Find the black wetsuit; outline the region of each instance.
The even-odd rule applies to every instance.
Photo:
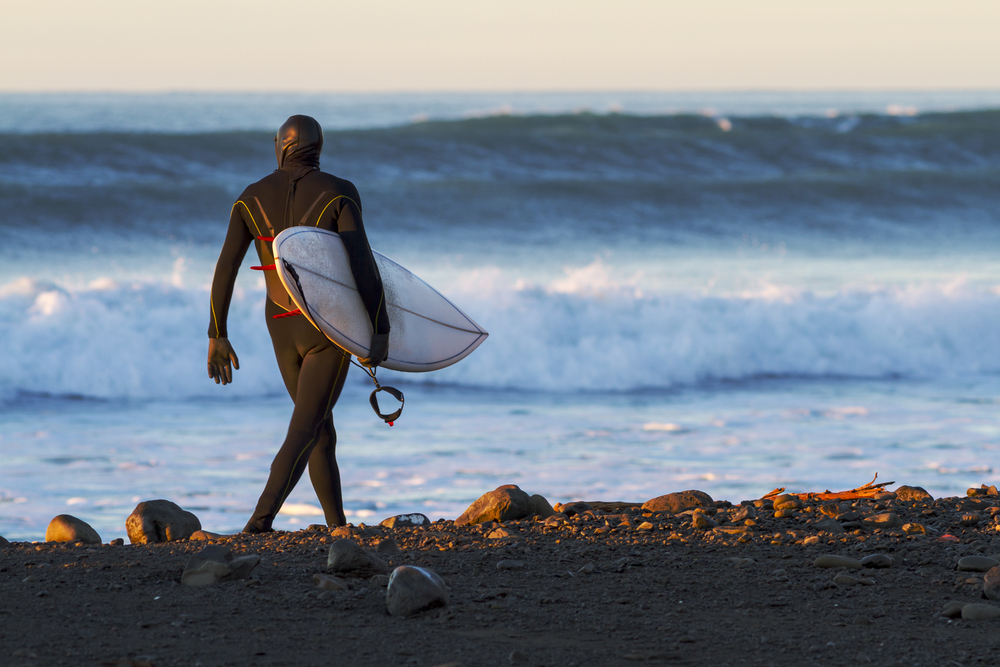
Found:
[[[281,127],[275,142],[280,169],[247,188],[234,205],[226,238],[216,267],[211,294],[210,338],[227,338],[226,320],[237,273],[250,244],[255,242],[262,266],[274,264],[270,242],[258,239],[273,237],[288,227],[301,225],[318,227],[339,233],[348,253],[351,269],[376,334],[390,333],[382,282],[363,227],[360,198],[354,184],[318,170],[323,134],[317,122],[307,116],[293,116]],[[295,308],[274,271],[264,271],[269,295],[265,309],[268,327],[281,375],[295,406],[286,438],[272,464],[268,480],[245,532],[269,531],[274,517],[308,465],[311,480],[329,525],[342,525],[346,522],[335,450],[336,442],[332,411],[345,382],[350,356],[332,343],[302,315],[273,318]]]

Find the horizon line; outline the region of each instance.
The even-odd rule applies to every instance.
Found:
[[[503,94],[525,95],[538,94],[566,95],[597,94],[785,94],[890,93],[930,94],[937,93],[1000,93],[1000,86],[992,87],[943,87],[925,88],[903,87],[838,87],[824,88],[732,87],[659,89],[633,88],[555,89],[537,88],[483,89],[384,89],[320,90],[298,89],[234,89],[183,88],[116,89],[112,88],[74,89],[0,89],[0,95],[199,95],[253,95],[431,95],[454,94],[488,95]]]

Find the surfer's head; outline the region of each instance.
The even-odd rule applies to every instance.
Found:
[[[323,132],[318,122],[311,117],[303,115],[293,115],[286,120],[279,129],[275,138],[275,150],[279,168],[292,163],[308,165],[319,168],[319,159],[323,144]]]

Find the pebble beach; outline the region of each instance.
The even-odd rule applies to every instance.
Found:
[[[1000,607],[989,571],[1000,563],[997,527],[1000,499],[985,489],[971,489],[976,495],[933,499],[918,492],[883,492],[873,498],[827,501],[785,496],[735,503],[723,500],[677,513],[645,509],[638,503],[600,502],[559,504],[552,516],[464,525],[445,519],[422,526],[359,525],[137,545],[12,542],[0,549],[0,652],[8,665],[297,665],[338,663],[356,665],[629,665],[637,663],[695,665],[879,665],[902,666],[991,664],[996,649]],[[332,545],[348,539],[392,568],[408,564],[437,572],[448,587],[448,603],[405,617],[390,616],[386,607],[386,576],[329,571],[327,555]],[[209,545],[227,547],[235,556],[258,555],[261,563],[246,578],[198,588],[180,583],[186,561]]]

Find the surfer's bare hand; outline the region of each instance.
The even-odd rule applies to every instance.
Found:
[[[370,368],[376,367],[387,359],[388,353],[389,334],[373,334],[369,348],[369,356],[366,358],[359,358],[358,361],[363,365]]]
[[[233,380],[232,368],[239,369],[239,363],[238,358],[227,338],[210,338],[209,343],[207,364],[209,377],[215,380],[216,384],[230,384]]]

